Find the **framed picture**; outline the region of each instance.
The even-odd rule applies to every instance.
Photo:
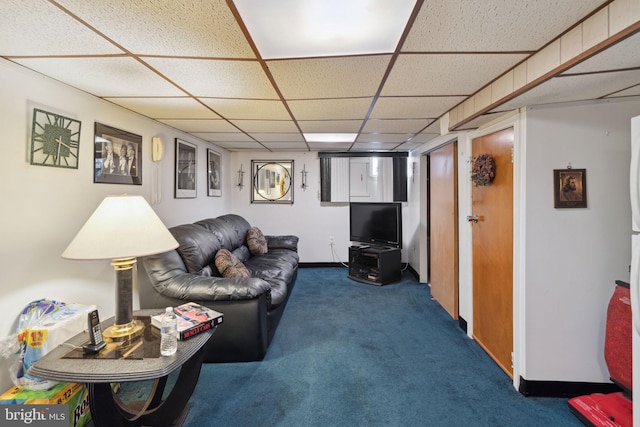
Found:
[[[221,155],[218,153],[210,149],[207,149],[207,157],[208,163],[207,172],[208,192],[208,196],[213,196],[217,197],[221,196]]]
[[[264,203],[293,204],[293,188],[294,160],[268,161],[258,161],[252,160],[253,187],[251,197],[251,203]]]
[[[554,171],[554,208],[587,208],[587,196],[586,169],[558,169]]]
[[[197,145],[176,138],[175,141],[175,198],[195,198],[197,195],[196,186],[197,158]]]
[[[94,134],[94,183],[128,184],[137,185],[142,185],[142,163],[141,159],[142,147],[142,137],[133,133],[95,122]]]

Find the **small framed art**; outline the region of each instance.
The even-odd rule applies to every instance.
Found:
[[[553,171],[554,177],[554,208],[587,208],[587,194],[586,169],[557,169]]]
[[[197,171],[197,146],[186,141],[176,138],[175,141],[175,198],[193,198],[197,197],[197,189],[196,185]]]
[[[60,167],[78,169],[78,163],[81,122],[77,120],[35,108],[33,111],[33,118],[31,138],[31,156],[30,161],[32,165]]]
[[[95,122],[94,151],[94,183],[130,184],[135,185],[142,185],[142,163],[141,159],[142,147],[142,137],[133,133]]]
[[[207,149],[207,159],[208,163],[207,172],[208,192],[207,196],[213,196],[217,197],[221,196],[221,155],[218,153],[210,149]]]

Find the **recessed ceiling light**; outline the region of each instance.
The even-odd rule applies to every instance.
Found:
[[[243,0],[233,0],[263,59],[389,53],[394,52],[417,0],[271,0],[267,1]]]
[[[354,142],[358,134],[356,133],[303,133],[304,136],[307,142]]]

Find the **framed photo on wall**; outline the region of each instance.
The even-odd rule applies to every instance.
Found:
[[[217,197],[221,196],[221,155],[218,153],[210,149],[207,149],[207,159],[208,163],[207,172],[208,192],[207,196],[213,196]]]
[[[554,172],[554,208],[587,208],[587,196],[586,169],[556,169]]]
[[[128,184],[135,185],[142,185],[142,163],[141,159],[142,149],[142,137],[133,133],[95,122],[94,135],[94,183]]]
[[[196,180],[197,174],[197,145],[175,138],[175,198],[195,198],[197,194]]]

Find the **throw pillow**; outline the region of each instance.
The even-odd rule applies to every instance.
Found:
[[[216,267],[223,277],[228,278],[249,278],[250,274],[249,271],[243,263],[229,251],[225,249],[219,249],[215,256],[215,263]]]
[[[246,238],[247,240],[247,245],[251,253],[255,256],[264,254],[268,252],[267,242],[265,237],[259,228],[255,227],[251,227],[247,232]]]

